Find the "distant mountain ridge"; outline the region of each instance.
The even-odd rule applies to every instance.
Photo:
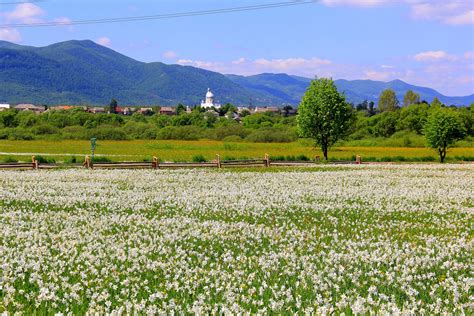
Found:
[[[182,103],[190,105],[199,104],[208,88],[212,88],[220,103],[232,103],[238,105],[297,105],[312,79],[284,74],[271,74],[267,73],[251,76],[226,75],[194,67],[177,65],[168,65],[160,62],[148,63],[140,62],[88,40],[82,41],[73,40],[54,44],[44,47],[23,46],[0,40],[0,103],[12,103],[79,104],[106,105],[112,97],[118,99],[121,105],[143,105],[148,104],[171,105]],[[376,101],[381,91],[387,88],[393,88],[401,101],[406,91],[410,89],[420,94],[421,98],[430,102],[436,96],[445,104],[467,105],[474,102],[474,95],[459,97],[451,97],[445,96],[432,89],[414,86],[399,80],[384,82],[365,80],[335,80],[339,90],[344,92],[349,102],[358,103],[366,99]]]
[[[446,96],[433,89],[419,86],[411,85],[400,80],[394,80],[389,82],[385,82],[369,80],[353,80],[337,79],[335,83],[339,91],[344,93],[348,101],[356,104],[367,100],[377,102],[381,91],[389,88],[394,90],[401,103],[405,94],[408,90],[412,90],[420,95],[421,100],[425,100],[430,103],[436,96],[443,104],[452,105],[468,105],[474,102],[474,94],[467,96],[456,97]],[[227,77],[244,87],[257,93],[265,93],[267,98],[276,97],[283,99],[285,103],[298,104],[310,83],[311,79],[297,76],[292,76],[285,74],[270,74],[266,73],[247,77],[234,75],[227,75]]]

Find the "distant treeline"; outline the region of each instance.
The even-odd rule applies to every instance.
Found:
[[[190,140],[209,139],[229,141],[268,142],[290,142],[298,140],[296,116],[289,116],[284,110],[279,113],[245,113],[239,116],[233,115],[234,107],[228,107],[229,110],[212,113],[199,108],[193,109],[191,113],[182,112],[178,115],[171,116],[158,114],[150,115],[135,113],[130,116],[103,113],[99,114],[88,113],[81,108],[75,108],[68,110],[49,110],[40,114],[29,111],[5,110],[0,112],[0,139],[21,140],[48,139],[89,139],[93,137],[103,140],[158,139]],[[427,119],[434,109],[444,105],[421,103],[400,107],[374,108],[373,103],[364,102],[353,107],[353,123],[343,142],[347,144],[368,146],[372,145],[420,147],[424,145],[423,128]],[[472,144],[474,115],[474,104],[469,107],[459,108],[452,107],[450,110],[457,114],[465,127],[468,138],[459,144],[463,146]]]

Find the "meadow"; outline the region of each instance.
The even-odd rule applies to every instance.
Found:
[[[266,143],[228,142],[212,140],[187,141],[173,140],[140,140],[114,141],[98,140],[95,155],[104,156],[113,161],[133,161],[150,160],[153,156],[157,156],[163,161],[192,161],[195,156],[202,156],[208,160],[213,160],[219,153],[223,159],[258,158],[262,157],[267,153],[273,158],[296,158],[300,156],[304,156],[311,160],[318,156],[322,157],[321,151],[313,146],[312,142],[308,140],[301,140],[289,143]],[[60,140],[56,141],[48,140],[20,141],[0,140],[0,161],[11,160],[30,161],[33,154],[46,157],[57,162],[70,161],[73,156],[79,161],[83,161],[84,156],[90,154],[90,142],[79,140]],[[432,149],[420,147],[385,147],[369,146],[365,147],[337,146],[330,150],[330,158],[337,160],[353,160],[355,155],[361,155],[365,161],[436,161],[438,157],[436,152]],[[451,161],[474,160],[474,147],[454,148],[449,151],[448,157]]]
[[[416,164],[412,165],[327,166],[266,172],[214,170],[123,170],[107,171],[74,169],[50,171],[0,171],[0,312],[28,314],[74,314],[95,313],[138,314],[297,313],[336,314],[342,313],[425,314],[469,314],[472,309],[473,268],[474,166],[469,164]]]

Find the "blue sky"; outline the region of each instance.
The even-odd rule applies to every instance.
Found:
[[[72,39],[90,39],[133,58],[146,62],[157,61],[195,66],[221,72],[248,75],[265,72],[286,73],[309,77],[320,76],[348,79],[369,79],[387,81],[399,78],[413,84],[432,87],[447,95],[464,95],[474,93],[474,0],[321,0],[311,4],[257,11],[161,20],[105,24],[26,28],[0,28],[0,39],[27,45],[41,46]],[[265,0],[249,1],[239,0],[199,1],[181,0],[133,1],[47,0],[33,3],[7,4],[16,1],[0,0],[0,24],[33,23],[49,21],[61,21],[65,23],[76,20],[151,15],[234,7],[257,4],[284,2],[289,0]]]

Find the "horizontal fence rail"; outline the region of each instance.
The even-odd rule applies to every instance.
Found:
[[[266,153],[263,159],[222,160],[221,161],[220,155],[216,155],[216,159],[211,162],[160,162],[158,157],[154,156],[151,162],[95,162],[87,155],[81,166],[88,169],[161,169],[194,168],[214,168],[249,167],[292,166],[307,166],[319,164],[320,160],[318,156],[314,161],[271,161],[270,156]],[[57,164],[41,164],[33,155],[31,163],[21,163],[17,162],[7,163],[0,163],[0,170],[5,169],[52,169],[64,166]],[[362,164],[361,156],[356,156],[356,161],[345,161],[333,162],[333,164]],[[81,167],[79,163],[68,167]]]

